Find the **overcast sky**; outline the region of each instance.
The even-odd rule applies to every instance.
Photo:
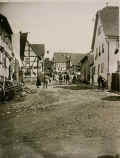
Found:
[[[111,5],[117,5],[119,4],[119,0],[43,0],[37,0],[33,2],[27,2],[31,0],[26,0],[26,3],[13,3],[16,1],[14,0],[14,2],[10,3],[0,3],[0,12],[7,16],[10,23],[14,32],[17,32],[21,30],[23,32],[30,32],[29,35],[29,41],[32,43],[44,43],[46,47],[46,50],[49,50],[51,55],[56,51],[73,52],[86,53],[90,51],[91,44],[94,26],[95,14],[97,10],[102,8],[106,6],[106,1],[108,1],[110,6]],[[10,2],[13,0],[9,0]]]

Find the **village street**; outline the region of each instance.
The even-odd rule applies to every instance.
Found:
[[[19,98],[14,101],[11,101],[7,103],[1,104],[0,111],[0,153],[0,158],[81,158],[95,158],[99,155],[104,154],[112,154],[114,155],[120,152],[119,146],[120,128],[120,98],[118,95],[104,91],[95,89],[91,89],[87,86],[81,85],[77,86],[73,85],[62,88],[56,87],[49,87],[48,89],[38,88],[33,87],[32,93],[24,97]]]

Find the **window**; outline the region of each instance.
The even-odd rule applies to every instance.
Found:
[[[25,60],[26,64],[29,64],[30,62],[30,61],[29,57],[26,57]]]
[[[102,53],[104,53],[104,44],[102,44]]]
[[[119,51],[119,49],[116,49],[114,53],[117,54]]]
[[[101,73],[105,72],[104,71],[104,63],[102,63],[101,66]]]
[[[101,54],[101,50],[99,45],[99,57]]]

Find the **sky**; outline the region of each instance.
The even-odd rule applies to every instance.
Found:
[[[28,37],[30,43],[43,43],[45,44],[46,52],[48,49],[50,53],[49,56],[52,56],[54,52],[65,52],[86,53],[90,52],[92,39],[95,20],[95,16],[97,9],[101,9],[107,5],[106,2],[108,2],[108,5],[113,5],[117,6],[119,4],[119,0],[34,0],[34,2],[31,0],[22,1],[14,0],[9,0],[7,3],[0,3],[0,12],[6,16],[7,16],[8,20],[9,21],[14,32],[18,32],[20,31],[25,32],[29,32]],[[2,0],[0,0],[0,2],[2,2]]]

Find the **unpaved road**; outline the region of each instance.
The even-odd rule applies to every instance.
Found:
[[[120,143],[119,139],[120,135],[120,97],[114,94],[94,89],[88,89],[72,90],[68,87],[67,89],[61,88],[36,89],[36,93],[28,95],[28,96],[16,103],[13,101],[3,105],[1,105],[0,114],[1,121],[0,126],[0,158],[81,158],[95,158],[99,155],[104,154],[113,154],[120,153]]]

